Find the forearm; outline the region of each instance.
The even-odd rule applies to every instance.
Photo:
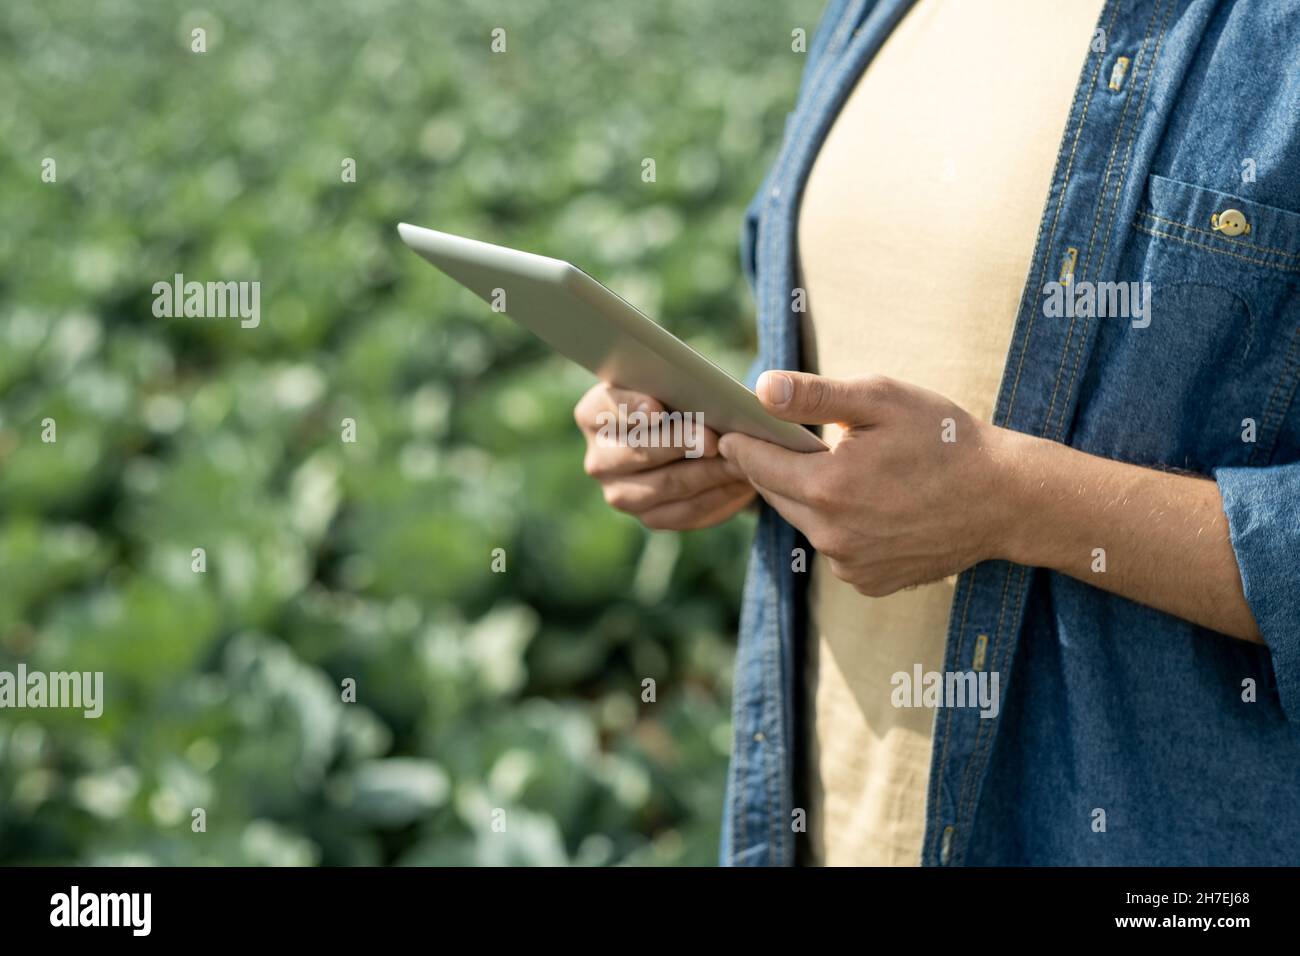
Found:
[[[994,499],[1000,510],[992,545],[997,557],[1032,566],[1047,567],[1100,588],[1222,633],[1260,643],[1259,629],[1246,600],[1217,485],[1209,479],[1145,468],[1090,455],[1057,443],[997,428],[989,451],[997,477]]]

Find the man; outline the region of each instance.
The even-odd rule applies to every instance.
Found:
[[[596,415],[621,403],[657,408],[652,399],[598,385],[575,410],[590,438],[586,465],[609,501],[656,529],[714,525],[761,497],[738,648],[732,760],[721,858],[728,864],[1294,864],[1300,807],[1300,410],[1294,402],[1300,369],[1300,3],[1215,0],[832,0],[814,42],[780,156],[747,214],[743,258],[759,303],[760,360],[761,375],[755,389],[773,415],[824,428],[831,450],[803,456],[733,432],[692,462],[673,449],[604,448],[594,440]]]

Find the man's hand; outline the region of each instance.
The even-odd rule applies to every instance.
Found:
[[[601,484],[606,503],[637,518],[647,527],[657,530],[687,530],[713,526],[731,517],[754,499],[755,493],[738,466],[718,456],[718,441],[716,433],[704,428],[701,457],[687,459],[685,447],[630,447],[603,440],[600,435],[602,413],[617,415],[621,404],[631,413],[639,410],[653,416],[663,411],[663,406],[652,397],[598,383],[575,405],[574,418],[588,440],[583,469]]]
[[[834,573],[865,595],[878,596],[958,572],[991,558],[1051,569],[1218,632],[1258,643],[1263,640],[1246,598],[1216,482],[1105,459],[1044,439],[976,420],[944,397],[924,389],[882,377],[843,381],[784,371],[765,373],[758,383],[758,395],[770,413],[793,422],[840,425],[826,430],[830,451],[802,455],[734,432],[720,440],[720,455],[738,464],[759,493],[826,556]]]
[[[978,421],[939,394],[882,376],[843,382],[807,373],[765,372],[756,388],[766,410],[793,423],[824,424],[830,451],[802,454],[735,432],[721,437],[720,455],[737,463],[762,497],[810,540],[837,576],[868,596],[879,596],[950,575],[997,554],[996,531],[1006,517],[997,510],[994,426]]]

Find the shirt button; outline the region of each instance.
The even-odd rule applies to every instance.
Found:
[[[1250,233],[1251,227],[1244,214],[1239,209],[1231,208],[1211,216],[1211,227],[1227,236],[1236,236]]]
[[[753,735],[753,740],[760,743],[764,741],[765,737],[763,733],[758,732]]]
[[[778,198],[780,195],[780,186],[773,186],[771,190],[771,194],[772,198]]]

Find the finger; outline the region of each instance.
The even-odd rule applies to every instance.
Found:
[[[599,480],[621,475],[629,475],[654,469],[683,460],[687,449],[681,447],[637,447],[607,442],[598,436],[591,436],[584,460],[584,469],[588,475]]]
[[[607,408],[607,387],[602,383],[598,383],[587,390],[575,405],[574,410],[574,419],[579,428],[585,433],[593,431],[596,426],[596,415]]]
[[[575,421],[584,432],[595,432],[600,426],[600,413],[609,412],[617,413],[620,404],[624,406],[629,414],[634,411],[641,411],[647,414],[653,414],[663,410],[662,404],[652,397],[638,392],[620,388],[603,383],[597,383],[586,392],[575,406],[574,413]]]
[[[713,430],[709,428],[701,426],[699,430],[699,440],[701,451],[700,457],[713,457],[718,455],[718,447],[719,435]]]
[[[644,525],[655,530],[693,530],[714,525],[730,517],[745,507],[754,495],[754,489],[746,482],[733,482],[709,490],[698,496],[684,500],[666,503],[650,509],[638,516]]]
[[[606,409],[595,414],[596,429],[587,431],[588,448],[583,467],[589,475],[598,479],[648,470],[682,459],[705,459],[717,457],[718,436],[712,430],[696,424],[695,419],[683,417],[671,418],[669,413],[661,409],[652,413],[647,421],[633,417],[624,404],[617,413]]]
[[[606,502],[616,509],[635,514],[639,514],[664,503],[693,498],[720,486],[746,481],[738,465],[719,457],[695,461],[680,461],[654,469],[605,481],[602,486]]]
[[[647,430],[645,441],[669,447],[680,447],[687,458],[713,457],[717,455],[718,433],[702,425],[702,416],[660,409],[649,413],[644,423]],[[638,420],[627,421],[627,426],[630,431]]]
[[[620,405],[625,406],[629,412],[638,410],[650,414],[663,411],[664,407],[658,400],[646,394],[616,386],[609,385],[606,391],[610,408],[617,410]]]
[[[880,421],[883,403],[894,383],[883,376],[847,381],[794,371],[772,370],[763,373],[756,384],[756,393],[767,411],[779,418],[804,424],[827,424],[868,425]]]
[[[803,501],[811,477],[818,469],[828,464],[830,452],[799,453],[737,432],[731,432],[722,436],[719,443],[719,452],[724,459],[735,461],[752,483],[791,498]]]
[[[675,421],[670,417],[677,413],[662,411],[651,415],[650,426],[657,429],[660,442],[680,445],[688,458],[707,458],[716,456],[719,437],[715,431],[697,423],[694,419],[685,416],[679,421]]]
[[[753,488],[760,496],[790,524],[803,533],[805,537],[811,539],[815,528],[820,527],[818,516],[811,507],[801,502],[754,483]]]

